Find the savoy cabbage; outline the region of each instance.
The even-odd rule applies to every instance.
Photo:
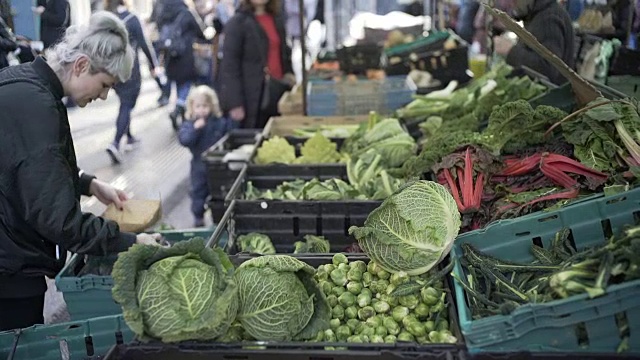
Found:
[[[233,266],[222,250],[207,248],[203,238],[195,238],[187,241],[180,242],[169,248],[135,244],[126,252],[120,254],[113,268],[114,287],[112,291],[114,300],[122,306],[124,318],[133,332],[143,341],[158,339],[164,342],[177,342],[187,340],[213,340],[225,335],[236,316],[238,308],[238,296],[237,287],[233,279]]]
[[[437,183],[429,181],[419,181],[407,185],[385,200],[380,207],[370,213],[363,227],[351,227],[348,232],[355,236],[364,252],[385,270],[392,273],[403,271],[410,275],[419,275],[424,274],[440,262],[449,252],[461,226],[461,217],[454,199],[445,187]]]
[[[306,340],[314,338],[319,331],[328,329],[331,316],[331,310],[323,293],[314,279],[315,269],[309,265],[290,256],[282,255],[268,255],[251,259],[239,266],[235,274],[235,279],[238,285],[238,291],[240,306],[238,312],[238,319],[245,331],[255,339],[261,341],[277,341]]]

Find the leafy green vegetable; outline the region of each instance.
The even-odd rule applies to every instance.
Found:
[[[255,159],[255,164],[268,164],[275,163],[290,164],[294,162],[296,158],[295,148],[289,144],[287,140],[278,136],[275,136],[270,139],[266,140],[257,151]]]
[[[276,250],[271,240],[267,235],[256,233],[250,233],[248,234],[239,236],[237,239],[239,248],[241,252],[245,252],[257,254],[264,255],[276,254]]]
[[[235,278],[238,284],[239,304],[238,318],[244,329],[254,338],[261,341],[283,341],[312,339],[321,331],[329,329],[329,321],[331,317],[331,310],[324,295],[313,278],[315,271],[312,267],[292,257],[284,255],[269,255],[252,259],[242,264],[236,271]]]
[[[164,342],[177,342],[187,340],[213,340],[225,335],[236,316],[238,308],[238,289],[231,275],[233,266],[222,250],[207,248],[203,238],[195,238],[187,241],[180,242],[169,248],[135,244],[126,252],[120,254],[114,266],[113,272],[114,286],[112,292],[114,300],[122,306],[125,320],[134,333],[142,340],[158,339]]]
[[[420,181],[406,186],[384,201],[382,205],[369,215],[363,227],[351,227],[348,232],[355,236],[364,252],[384,269],[392,273],[403,271],[411,275],[420,275],[430,270],[449,252],[461,225],[460,214],[453,198],[446,188],[436,183],[427,181]]]
[[[305,242],[299,241],[294,243],[294,254],[307,253],[330,253],[330,244],[328,240],[321,236],[307,235],[304,238]]]

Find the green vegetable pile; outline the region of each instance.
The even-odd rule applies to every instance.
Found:
[[[331,313],[330,328],[317,333],[315,341],[361,343],[381,343],[414,342],[421,344],[438,343],[456,343],[457,339],[451,333],[447,310],[446,293],[443,289],[442,279],[435,279],[432,274],[424,274],[420,276],[409,276],[406,272],[389,273],[372,260],[367,264],[362,261],[349,262],[345,254],[335,254],[332,263],[320,266],[316,274],[316,278],[332,309]],[[431,280],[432,285],[424,287],[419,294],[403,296],[396,293],[396,289],[406,283],[419,281],[425,283]]]
[[[237,240],[239,252],[263,255],[272,255],[276,254],[276,250],[269,236],[263,234],[253,233],[239,236]],[[293,254],[309,254],[330,253],[330,244],[328,240],[321,236],[307,235],[304,237],[304,241],[298,241],[294,243],[294,249]]]
[[[556,234],[548,249],[532,244],[531,251],[535,259],[533,263],[523,264],[503,261],[479,251],[469,244],[462,244],[463,256],[458,260],[462,266],[466,276],[461,278],[452,273],[456,281],[464,287],[474,319],[500,314],[508,314],[522,305],[530,303],[542,303],[586,293],[591,299],[605,294],[607,287],[640,278],[640,226],[634,226],[624,230],[621,236],[610,238],[602,245],[577,251],[570,242],[570,230],[564,229]]]
[[[314,164],[335,163],[340,162],[340,155],[337,150],[337,145],[318,132],[303,144],[300,151],[301,157],[296,157],[295,148],[286,139],[276,136],[264,141],[260,148],[258,148],[256,156],[254,160],[256,164],[270,164],[274,163],[289,164]]]

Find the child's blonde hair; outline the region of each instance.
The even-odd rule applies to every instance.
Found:
[[[218,97],[215,91],[211,88],[205,85],[201,85],[192,89],[189,93],[187,100],[187,110],[186,115],[190,118],[193,114],[193,103],[195,99],[200,97],[204,97],[208,103],[211,109],[212,114],[218,117],[222,117],[222,111],[221,111]]]

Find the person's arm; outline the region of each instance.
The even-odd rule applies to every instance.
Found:
[[[243,71],[242,73],[244,38],[246,29],[242,27],[242,25],[237,17],[231,20],[226,24],[225,31],[225,40],[223,44],[223,57],[220,66],[220,74],[222,91],[220,93],[224,109],[229,110],[244,106]]]
[[[90,190],[91,184],[94,179],[96,179],[96,176],[89,174],[88,175],[85,171],[78,168],[79,180],[80,193],[85,196],[91,196],[93,195]]]
[[[189,10],[191,16],[187,15],[185,16],[189,19],[188,26],[192,28],[196,36],[196,38],[203,40],[207,40],[205,35],[204,32],[205,28],[206,28],[204,23],[198,14],[193,10]]]
[[[132,22],[133,35],[148,60],[149,64],[152,68],[156,68],[159,66],[159,62],[153,49],[149,47],[148,42],[143,30],[140,21],[135,15],[130,21]]]
[[[3,36],[0,36],[0,50],[4,52],[10,52],[15,51],[18,47],[17,43],[14,41]]]
[[[284,74],[293,74],[292,55],[292,50],[287,41],[287,37],[286,28],[283,17],[275,17],[276,24],[281,41],[280,41],[282,48],[281,54],[282,58],[282,68]]]
[[[45,7],[45,11],[41,15],[42,22],[54,27],[59,27],[63,26],[67,17],[67,12],[68,0],[54,0],[49,2],[48,3],[48,7]]]
[[[202,133],[202,129],[195,129],[194,125],[194,121],[186,121],[182,123],[182,124],[178,134],[179,142],[184,146],[190,148],[196,144]]]
[[[563,24],[562,19],[554,16],[546,19],[537,19],[540,23],[535,26],[531,26],[531,33],[537,38],[539,42],[550,50],[554,54],[562,59],[562,54],[567,43],[574,39],[564,39],[562,35],[563,33]],[[548,62],[532,49],[527,46],[521,41],[511,49],[506,58],[506,62],[510,65],[515,66],[526,66],[552,79],[557,79],[561,74]]]
[[[22,220],[38,232],[45,239],[75,253],[101,256],[124,251],[136,242],[135,234],[120,232],[117,223],[83,212],[76,197],[76,190],[73,179],[78,176],[75,169],[69,168],[68,163],[63,154],[63,145],[59,143],[59,112],[50,95],[44,90],[27,83],[18,83],[13,85],[11,91],[15,94],[22,94],[32,100],[29,106],[15,100],[15,96],[0,97],[0,105],[7,115],[3,121],[10,129],[16,129],[16,133],[11,143],[18,158],[5,159],[5,164],[9,169],[11,174],[0,183],[0,188],[13,208],[18,212]]]

